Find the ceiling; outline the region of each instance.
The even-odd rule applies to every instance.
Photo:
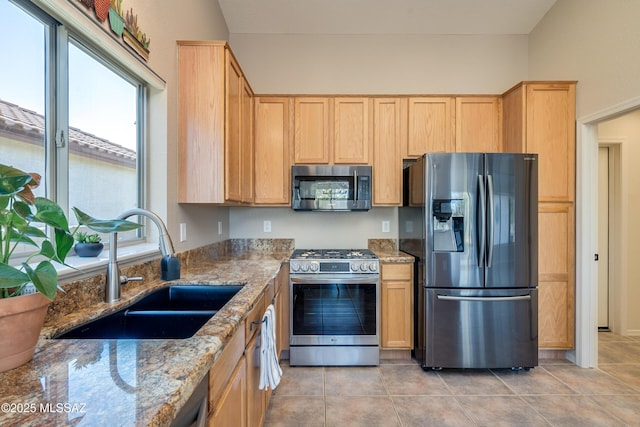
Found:
[[[218,0],[230,33],[277,34],[441,34],[445,35],[484,34],[529,34],[557,0]]]

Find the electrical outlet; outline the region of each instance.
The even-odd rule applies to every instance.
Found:
[[[410,233],[412,233],[414,230],[414,226],[413,221],[406,221],[405,224],[405,232]]]
[[[223,225],[222,221],[218,221],[218,235],[222,235],[223,231]]]
[[[386,220],[382,221],[382,232],[387,233],[391,232],[390,231],[390,221]]]
[[[186,223],[180,223],[180,242],[183,242],[187,240],[187,228]]]
[[[271,221],[269,220],[265,220],[263,223],[263,231],[266,233],[270,233],[271,231]]]

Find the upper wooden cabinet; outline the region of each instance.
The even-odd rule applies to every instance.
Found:
[[[179,203],[246,203],[252,200],[252,180],[253,168],[251,163],[252,143],[252,91],[227,43],[223,41],[178,41],[178,176],[179,180],[178,199]]]
[[[501,99],[497,96],[492,96],[488,97],[456,97],[455,130],[455,152],[502,152],[501,132],[502,134],[501,123],[502,112],[501,109]]]
[[[374,98],[373,104],[373,205],[401,205],[402,201],[402,151],[403,135],[406,135],[406,127],[402,127],[406,120],[406,100],[399,98]]]
[[[574,201],[575,195],[575,82],[522,82],[503,95],[504,112],[503,129],[505,151],[537,153],[539,164],[539,202],[555,202]]]
[[[255,101],[254,176],[254,203],[261,205],[286,205],[290,204],[291,190],[291,122],[290,113],[292,109],[292,98],[282,97],[256,97]]]
[[[408,99],[408,133],[404,157],[414,158],[419,157],[428,152],[454,152],[454,99],[450,97],[426,97],[412,97]]]
[[[329,98],[317,98],[297,97],[294,101],[294,162],[297,164],[325,164],[329,163],[330,155],[329,149],[331,140],[332,128],[330,120],[331,114],[331,106]]]
[[[370,164],[370,123],[369,119],[370,115],[370,107],[371,103],[369,98],[364,97],[360,98],[334,98],[334,130],[333,153],[333,163],[338,164]]]

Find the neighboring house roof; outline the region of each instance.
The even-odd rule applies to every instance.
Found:
[[[0,136],[5,136],[25,142],[43,146],[45,121],[43,116],[35,112],[0,99]],[[77,154],[127,166],[135,167],[136,161],[136,152],[133,150],[70,126],[68,141],[71,152]]]

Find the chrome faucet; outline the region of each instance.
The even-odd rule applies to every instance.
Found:
[[[172,280],[180,278],[180,266],[178,258],[175,257],[175,250],[173,244],[166,227],[161,218],[154,213],[140,208],[134,208],[123,213],[117,219],[123,220],[135,215],[143,216],[148,218],[155,224],[158,229],[159,237],[159,249],[163,257],[161,261],[161,278],[164,280]],[[142,280],[142,277],[128,277],[121,275],[117,260],[117,232],[110,233],[109,259],[107,270],[105,288],[105,301],[109,304],[120,299],[122,285],[134,280]]]

